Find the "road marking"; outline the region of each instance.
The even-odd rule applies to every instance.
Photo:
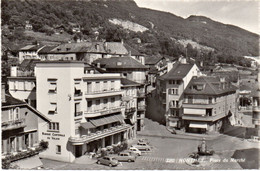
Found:
[[[143,160],[157,162],[166,162],[166,159],[164,158],[156,157],[144,156],[140,159]]]

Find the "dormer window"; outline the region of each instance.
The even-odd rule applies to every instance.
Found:
[[[57,51],[60,51],[62,49],[58,48],[57,47]]]

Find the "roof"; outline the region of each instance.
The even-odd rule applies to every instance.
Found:
[[[43,45],[27,45],[19,49],[22,51],[30,51],[28,50],[32,51],[36,51],[42,48],[43,47],[45,46]]]
[[[251,96],[254,97],[259,97],[260,99],[260,89],[258,88],[259,89],[255,89],[251,92]]]
[[[134,56],[141,56],[142,54],[137,50],[133,48],[127,44],[124,44],[124,45],[128,52],[129,54],[131,51],[131,55]]]
[[[46,46],[42,48],[38,53],[39,54],[47,54],[56,47],[58,46]]]
[[[160,61],[163,57],[153,56],[148,56],[150,57],[146,56],[145,59],[145,65],[154,65]]]
[[[65,43],[60,45],[49,51],[49,53],[75,53],[84,52],[101,53],[106,53],[106,52],[104,48],[103,42],[81,42],[77,43]]]
[[[8,94],[5,94],[5,102],[2,101],[2,107],[5,107],[13,105],[24,105],[27,103],[25,102],[15,98]]]
[[[123,43],[119,42],[105,42],[106,49],[109,54],[115,54],[124,55],[128,54],[128,51],[125,47]]]
[[[229,82],[224,82],[225,86],[224,88],[219,77],[207,76],[202,76],[200,77],[193,77],[192,79],[186,88],[184,92],[184,94],[189,94],[208,95],[220,95],[224,94],[235,93],[237,89],[235,86],[234,86]],[[202,88],[200,89],[196,88],[196,86],[201,86]]]
[[[24,70],[34,70],[34,68],[36,64],[36,62],[39,62],[41,60],[39,59],[24,59],[22,63],[19,65],[19,69]]]
[[[124,86],[137,86],[142,85],[136,82],[125,78],[121,78],[121,84]]]
[[[112,58],[108,58],[98,59],[93,62],[95,64],[100,63],[100,65],[107,69],[108,68],[119,68],[136,69],[148,69],[148,67],[142,64],[136,60],[131,57],[110,57]]]
[[[183,64],[179,62],[175,62],[173,65],[172,69],[169,72],[159,78],[162,79],[169,80],[172,79],[181,79],[185,77],[194,65],[195,64]]]

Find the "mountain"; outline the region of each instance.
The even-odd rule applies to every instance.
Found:
[[[71,28],[75,26],[80,26],[82,31],[83,35],[76,35],[91,38],[95,38],[95,32],[98,32],[98,38],[110,41],[119,41],[123,39],[133,46],[144,52],[152,54],[158,53],[175,56],[184,53],[183,45],[179,45],[182,40],[195,42],[196,47],[192,47],[197,50],[200,46],[209,47],[208,49],[214,49],[214,53],[236,56],[259,56],[259,35],[247,31],[236,26],[224,24],[203,16],[191,16],[186,19],[167,12],[158,11],[144,8],[139,8],[133,0],[124,0],[119,1],[111,0],[102,0],[98,1],[88,0],[45,1],[35,0],[2,0],[2,26],[8,26],[9,31],[14,32],[14,28],[25,27],[25,21],[29,21],[32,25],[35,32],[43,32],[48,33],[57,27],[62,25],[69,34],[73,35]],[[135,38],[140,38],[143,42],[137,46],[131,41]],[[8,34],[4,34],[3,42],[10,40]],[[133,30],[131,25],[137,26],[144,31]],[[12,37],[12,41],[16,42],[16,37]]]

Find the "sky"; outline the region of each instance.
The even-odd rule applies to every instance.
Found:
[[[186,18],[192,15],[200,15],[208,17],[216,21],[223,22],[221,23],[235,25],[252,32],[260,34],[260,0],[202,0],[135,0],[135,1],[139,7],[148,8],[162,11],[169,12],[181,17]]]

